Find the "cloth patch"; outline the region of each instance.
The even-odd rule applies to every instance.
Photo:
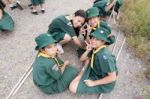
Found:
[[[52,70],[58,71],[59,69],[56,63],[52,68]]]
[[[106,60],[107,58],[107,56],[103,55],[103,59]]]
[[[99,32],[103,34],[105,32],[102,30]]]
[[[73,26],[71,22],[70,21],[67,25],[71,26],[72,28]]]

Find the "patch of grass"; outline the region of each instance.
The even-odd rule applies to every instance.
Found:
[[[145,97],[146,99],[150,99],[150,93],[149,95],[150,91],[150,86],[144,86],[143,91],[143,93],[142,93]]]
[[[150,5],[149,0],[124,0],[125,2],[121,12],[122,12],[121,15],[120,19],[121,29],[126,33],[127,37],[127,42],[130,48],[131,47],[134,51],[136,56],[140,58],[145,62],[147,67],[147,71],[145,73],[146,75],[149,79],[150,81],[150,68],[148,68],[150,65]]]

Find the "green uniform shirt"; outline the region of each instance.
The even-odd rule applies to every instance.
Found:
[[[69,66],[66,68],[63,74],[61,73],[54,59],[52,58],[48,58],[41,56],[37,56],[35,61],[33,65],[33,80],[36,86],[37,86],[44,92],[48,94],[51,94],[61,92],[65,90],[67,87],[68,89],[69,84],[73,79],[76,75],[77,73],[77,69],[73,67]],[[64,63],[59,59],[58,60],[60,64],[62,64]]]
[[[76,36],[76,33],[72,24],[71,20],[65,17],[67,16],[63,15],[61,16],[59,16],[53,20],[51,24],[49,26],[48,33],[50,33],[54,38],[55,39],[58,41],[63,40],[64,36],[66,33],[70,35],[72,37]]]
[[[106,12],[105,9],[107,5],[109,2],[109,0],[103,0],[99,1],[95,3],[94,3],[93,7],[97,7],[100,11],[101,10],[100,16],[105,17],[106,15],[110,15],[111,12]]]
[[[97,53],[96,54],[94,60],[93,70],[91,67],[92,66],[88,66],[86,70],[85,71],[85,72],[82,77],[82,79],[81,79],[77,89],[77,93],[107,93],[113,90],[113,89],[115,85],[115,81],[111,83],[107,84],[100,85],[92,87],[88,87],[83,81],[87,79],[96,80],[97,80],[101,79],[107,76],[108,74],[108,73],[112,72],[116,72],[118,71],[116,65],[116,60],[114,56],[106,49],[108,48],[104,48],[102,49]]]
[[[0,21],[0,32],[2,30],[6,30],[11,32],[12,30],[13,32],[14,26],[14,22],[9,14],[4,11],[3,14],[2,20],[1,18]]]
[[[111,14],[112,10],[111,8],[107,13],[105,10],[106,6],[108,5],[110,1],[108,0],[98,0],[100,1],[96,1],[93,6],[93,7],[97,7],[98,9],[102,11],[101,16],[104,17]],[[118,13],[119,8],[123,5],[123,1],[125,0],[117,0],[115,6],[114,10]]]

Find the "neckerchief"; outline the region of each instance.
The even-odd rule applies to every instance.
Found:
[[[57,58],[55,57],[50,56],[41,52],[38,54],[38,58],[40,56],[47,58],[50,58],[48,59],[52,58],[58,66],[59,69],[61,69],[63,65],[64,64],[60,64]]]
[[[101,49],[107,47],[104,45],[95,50],[93,50],[91,60],[90,65],[93,70],[94,59],[95,55],[95,54],[101,50]]]

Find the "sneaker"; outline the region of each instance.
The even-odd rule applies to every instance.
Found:
[[[28,7],[31,7],[32,5],[33,4],[28,4]]]
[[[20,3],[20,1],[17,1],[16,3],[17,7],[21,10],[23,10],[23,8]]]
[[[33,5],[31,4],[30,4],[27,6],[31,8],[29,9],[33,9]]]
[[[17,8],[17,5],[15,4],[11,4],[9,5],[11,9],[12,10],[13,10]]]
[[[45,10],[41,10],[41,13],[44,14],[45,12]]]
[[[30,13],[33,13],[31,14],[38,15],[38,12],[36,11],[34,11]]]
[[[60,54],[63,54],[64,52],[63,48],[61,47],[63,46],[57,43],[57,45],[56,45]]]

